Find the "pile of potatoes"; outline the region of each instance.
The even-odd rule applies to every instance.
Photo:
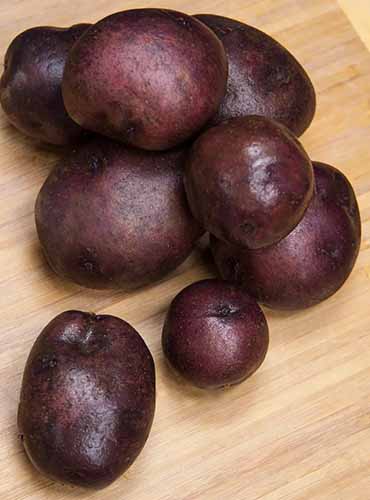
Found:
[[[115,288],[129,290],[160,280],[187,259],[202,234],[210,233],[210,247],[221,279],[211,279],[192,284],[176,296],[169,309],[162,332],[162,349],[170,365],[189,382],[204,389],[219,388],[242,382],[259,368],[267,353],[270,332],[258,302],[275,309],[295,309],[311,307],[335,293],[348,278],[359,252],[361,233],[359,210],[353,190],[345,176],[333,166],[312,161],[297,138],[309,127],[315,113],[315,91],[304,69],[286,49],[263,32],[234,20],[208,14],[192,16],[165,9],[138,9],[116,13],[92,25],[82,24],[66,29],[46,27],[32,28],[16,37],[7,51],[0,86],[0,103],[10,122],[22,132],[38,140],[64,147],[68,151],[47,178],[36,200],[35,214],[37,231],[46,259],[57,274],[82,286],[97,289]],[[139,334],[127,322],[115,317],[68,310],[49,322],[34,344],[25,368],[18,417],[18,424],[26,452],[37,469],[54,480],[86,487],[103,488],[115,480],[134,462],[149,434],[155,411],[155,371],[152,356]]]

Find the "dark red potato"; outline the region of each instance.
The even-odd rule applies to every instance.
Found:
[[[357,258],[361,240],[361,226],[359,210],[354,192],[349,182],[341,172],[326,164],[314,163],[316,193],[301,222],[288,236],[275,245],[257,250],[241,249],[212,238],[211,247],[221,276],[225,279],[236,282],[241,285],[260,302],[272,308],[281,309],[297,309],[310,307],[324,300],[336,292],[344,283],[350,274]]]
[[[225,93],[227,76],[227,62],[222,44],[211,30],[195,18],[176,11],[161,9],[134,9],[114,14],[100,21],[82,37],[72,50],[65,71],[63,85],[64,102],[71,117],[83,127],[107,136],[144,149],[153,150],[165,150],[184,142],[202,128],[216,112]]]
[[[308,75],[296,59],[281,45],[271,37],[259,30],[235,20],[215,15],[203,14],[195,16],[213,30],[223,43],[229,64],[229,74],[226,94],[218,111],[211,123],[215,124],[226,119],[254,114],[260,115],[279,121],[291,130],[295,135],[300,136],[311,124],[315,112],[316,104],[315,91]]]
[[[24,371],[18,415],[18,424],[26,453],[35,467],[50,479],[79,486],[98,489],[108,486],[129,468],[141,451],[149,435],[155,411],[155,370],[152,356],[140,335],[126,322],[113,316],[92,314],[76,311],[69,311],[59,315],[46,326],[33,346]]]
[[[64,106],[61,89],[62,79],[66,60],[71,47],[87,29],[91,25],[81,24],[67,28],[39,27],[30,29],[17,36],[11,44],[5,56],[4,71],[0,83],[0,103],[9,121],[18,129],[27,135],[44,142],[60,145],[72,143],[78,140],[84,133],[83,129],[76,124],[67,114]]]
[[[119,288],[130,289],[159,279],[174,269],[186,259],[203,231],[192,216],[187,204],[183,184],[183,169],[185,150],[179,150],[162,153],[148,152],[132,149],[105,139],[96,139],[81,147],[63,160],[49,176],[38,195],[35,212],[38,235],[45,254],[52,268],[59,274],[83,286],[94,288]]]
[[[300,220],[312,196],[313,184],[313,175],[311,162],[300,144],[286,128],[263,117],[252,116],[244,118],[232,119],[208,130],[198,138],[191,149],[186,168],[185,186],[190,207],[197,220],[211,233],[219,238],[231,243],[252,248],[258,248],[273,244],[288,234]]]
[[[162,343],[164,353],[171,366],[186,379],[198,387],[210,389],[240,383],[255,372],[264,360],[268,349],[269,337],[268,327],[263,313],[257,302],[236,285],[218,280],[209,279],[192,284],[179,293],[172,302],[163,328]]]

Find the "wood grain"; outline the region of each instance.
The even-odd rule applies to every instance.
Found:
[[[338,3],[349,18],[360,37],[366,45],[369,50],[370,48],[370,4],[369,0],[338,0]]]
[[[209,11],[238,18],[267,31],[288,47],[303,63],[311,75],[318,92],[318,109],[314,124],[302,139],[312,158],[337,165],[349,177],[358,195],[363,220],[363,243],[358,263],[346,285],[332,298],[311,310],[289,314],[267,312],[271,333],[271,346],[266,362],[258,373],[245,383],[231,390],[211,393],[194,390],[176,380],[166,370],[160,348],[160,335],[164,312],[173,296],[183,287],[193,281],[212,274],[212,268],[202,247],[172,276],[160,283],[131,294],[85,291],[55,277],[41,257],[34,228],[33,207],[36,194],[58,154],[21,136],[0,115],[0,270],[1,351],[0,357],[0,500],[64,500],[68,499],[145,500],[368,500],[370,496],[370,325],[369,317],[370,261],[370,56],[337,3],[331,0],[208,0],[162,1],[160,5],[192,13]],[[125,476],[103,492],[92,493],[58,486],[43,478],[28,464],[17,436],[16,415],[22,372],[30,347],[43,326],[56,314],[71,307],[118,315],[132,323],[145,338],[155,357],[158,375],[158,404],[153,432],[141,456]],[[17,33],[35,24],[68,25],[82,21],[94,21],[113,11],[143,5],[136,1],[100,0],[3,0],[0,4],[0,54]],[[156,6],[156,1],[146,1],[145,6]]]

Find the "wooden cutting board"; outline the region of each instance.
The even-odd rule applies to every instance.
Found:
[[[171,299],[187,284],[212,274],[212,268],[201,246],[184,265],[164,281],[131,294],[87,291],[59,279],[50,271],[41,257],[34,226],[33,211],[35,197],[58,154],[21,136],[0,115],[0,326],[0,496],[1,500],[103,499],[108,500],[317,500],[368,500],[370,496],[370,132],[370,55],[337,3],[330,0],[186,0],[160,1],[161,5],[190,13],[211,12],[238,18],[267,31],[288,47],[308,69],[318,92],[318,110],[313,126],[302,139],[313,159],[331,163],[342,169],[354,185],[361,208],[363,227],[362,249],[354,272],[344,287],[328,301],[307,311],[285,314],[267,311],[271,334],[271,347],[265,363],[259,372],[245,383],[230,390],[208,393],[193,389],[174,379],[166,369],[160,347],[160,336],[164,314]],[[16,415],[22,372],[30,348],[43,326],[57,314],[71,308],[118,315],[133,324],[144,337],[155,357],[158,377],[158,401],[154,427],[145,449],[127,474],[106,490],[94,493],[58,486],[41,477],[27,461],[17,436]],[[94,21],[122,8],[157,5],[155,1],[85,0],[2,0],[0,7],[0,54],[4,52],[11,39],[26,28],[39,24],[68,25],[82,21]],[[367,1],[343,0],[343,5],[351,10],[366,6]],[[358,27],[370,13],[365,10],[355,12]]]

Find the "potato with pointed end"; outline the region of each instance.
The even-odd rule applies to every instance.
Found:
[[[117,288],[130,289],[158,280],[177,267],[187,258],[203,231],[191,214],[187,204],[183,183],[183,168],[186,149],[180,149],[163,153],[138,150],[102,138],[93,140],[81,146],[57,165],[45,182],[37,198],[35,212],[37,230],[43,250],[50,265],[57,273],[83,286],[94,288]]]
[[[84,133],[83,129],[74,122],[68,115],[64,106],[61,88],[63,73],[67,57],[73,45],[88,28],[90,24],[80,24],[69,28],[39,27],[30,29],[17,36],[10,45],[5,56],[4,71],[0,83],[0,103],[9,121],[18,129],[25,134],[43,142],[60,145],[76,142]]]
[[[217,113],[211,122],[215,124],[227,119],[255,114],[277,120],[290,129],[295,135],[300,136],[310,125],[314,116],[316,105],[316,100],[314,88],[309,77],[301,65],[288,50],[271,37],[259,30],[236,20],[209,14],[203,14],[194,16],[213,30],[223,43],[229,64],[229,74],[226,94]]]
[[[328,165],[315,162],[314,166],[315,180],[315,194],[302,220],[289,235],[276,244],[266,248],[256,250],[244,249],[229,245],[215,238],[211,238],[211,246],[217,266],[222,277],[241,285],[260,302],[272,308],[281,309],[298,309],[310,307],[328,298],[342,286],[351,273],[359,252],[361,237],[361,224],[359,211],[355,195],[351,185],[347,179],[340,171]]]
[[[149,435],[155,411],[155,370],[152,356],[140,335],[126,322],[116,317],[105,315],[97,315],[76,311],[69,311],[59,315],[46,326],[36,341],[31,351],[24,371],[18,415],[18,424],[26,453],[35,467],[50,479],[79,486],[98,489],[108,486],[127,470],[140,453]]]
[[[148,150],[165,150],[183,143],[199,131],[216,112],[225,93],[227,76],[227,63],[223,46],[214,33],[201,22],[190,16],[176,11],[161,9],[135,9],[114,14],[98,22],[74,46],[67,63],[63,81],[63,94],[66,107],[71,117],[83,127],[114,139]]]
[[[248,117],[229,120],[209,129],[198,138],[191,149],[186,167],[185,185],[189,203],[193,214],[205,229],[219,238],[231,243],[252,248],[258,248],[270,245],[287,235],[300,220],[312,196],[313,182],[312,165],[303,148],[292,134],[282,125],[260,116]]]
[[[260,366],[264,360],[268,349],[269,337],[268,327],[263,313],[257,302],[238,286],[218,280],[210,279],[192,284],[179,293],[172,302],[165,321],[162,336],[162,344],[164,353],[171,366],[186,379],[198,387],[209,389],[238,384],[253,374]]]

